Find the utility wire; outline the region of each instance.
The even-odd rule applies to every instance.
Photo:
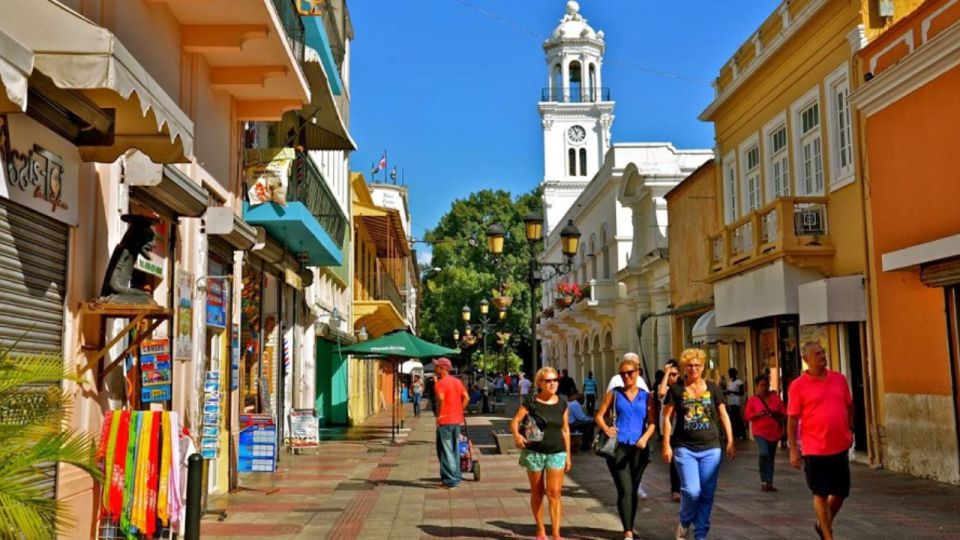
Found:
[[[664,71],[653,69],[630,62],[613,58],[605,57],[603,61],[607,64],[611,64],[633,69],[650,76],[692,82],[700,84],[710,84],[710,80]],[[548,39],[545,35],[529,28],[513,20],[478,6],[467,0],[455,0],[465,7],[500,23],[532,36],[542,41]]]

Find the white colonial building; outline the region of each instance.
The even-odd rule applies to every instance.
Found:
[[[543,364],[567,369],[579,383],[590,370],[599,381],[605,381],[615,372],[617,358],[627,351],[641,353],[649,372],[670,358],[669,294],[666,192],[712,156],[711,150],[678,150],[668,143],[610,143],[614,104],[601,84],[603,33],[594,31],[580,14],[576,2],[567,2],[567,13],[545,46],[552,85],[544,91],[539,107],[543,119],[545,170],[543,183],[547,233],[543,262],[561,262],[560,228],[570,220],[581,232],[579,253],[575,256],[570,272],[544,282],[543,311],[537,333],[543,353]],[[561,280],[590,290],[586,297],[566,307],[556,289]]]

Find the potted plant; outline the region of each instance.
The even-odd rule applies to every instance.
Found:
[[[562,281],[557,284],[556,289],[558,296],[558,303],[563,307],[568,307],[583,297],[583,290],[575,283]]]
[[[514,299],[505,293],[509,284],[503,283],[499,289],[491,289],[492,297],[491,303],[500,311],[504,311],[510,308]]]

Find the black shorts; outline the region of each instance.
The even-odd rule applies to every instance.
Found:
[[[822,456],[803,456],[804,467],[807,484],[813,494],[819,496],[837,496],[844,498],[849,497],[850,487],[850,474],[848,453],[845,451],[837,454]]]

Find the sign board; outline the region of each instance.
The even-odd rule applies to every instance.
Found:
[[[174,342],[174,360],[187,361],[191,360],[193,347],[192,336],[193,319],[192,294],[194,281],[193,274],[185,271],[179,271],[177,275],[177,298],[176,313],[177,323]]]
[[[147,403],[171,400],[172,394],[172,369],[169,351],[169,338],[145,340],[140,345],[140,365],[142,389],[141,394],[141,401]]]
[[[276,427],[272,416],[263,414],[241,415],[239,419],[241,429],[239,438],[238,467],[239,472],[273,472],[276,467]]]
[[[0,196],[14,201],[51,218],[75,227],[79,221],[78,206],[80,157],[77,148],[25,114],[0,115]]]
[[[231,327],[231,343],[230,341],[231,358],[230,389],[235,390],[239,388],[240,368],[241,347],[240,346],[240,328],[238,324],[233,324]]]
[[[207,326],[218,328],[226,328],[226,309],[228,301],[227,281],[222,278],[209,278],[207,281],[207,309],[206,322]]]
[[[294,409],[290,414],[290,444],[291,448],[298,448],[319,447],[319,427],[317,415],[314,409]]]

